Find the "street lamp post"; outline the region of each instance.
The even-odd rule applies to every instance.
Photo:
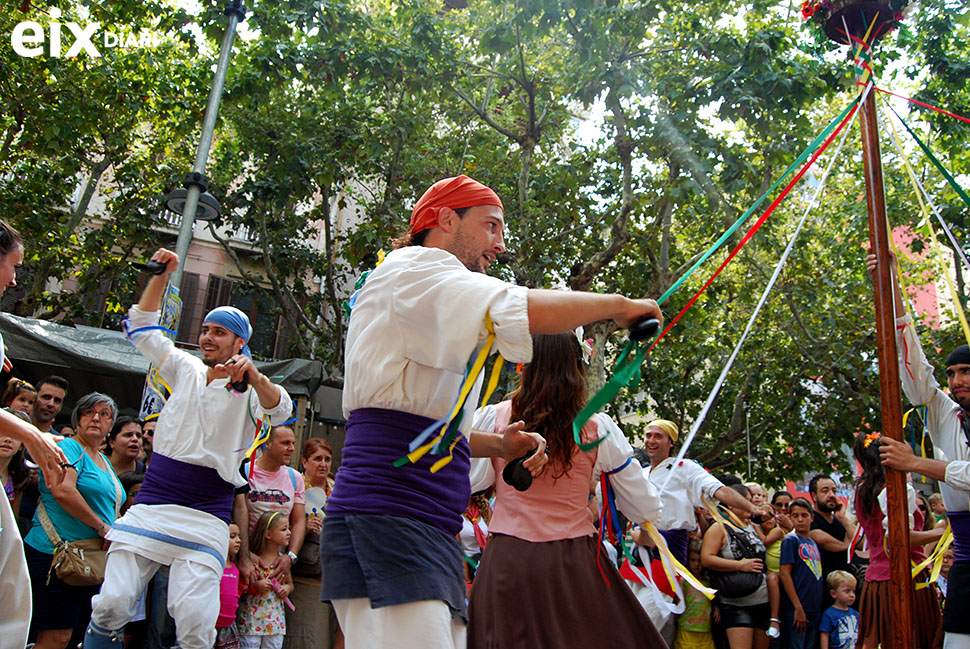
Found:
[[[239,22],[245,19],[246,9],[240,0],[229,0],[224,12],[230,19],[221,44],[218,63],[210,92],[193,170],[185,176],[184,189],[177,189],[166,197],[165,205],[169,210],[177,213],[181,211],[182,217],[176,246],[179,262],[177,269],[171,274],[172,287],[180,287],[187,255],[192,238],[195,220],[215,220],[222,213],[218,201],[207,192],[208,182],[205,171],[230,59],[232,47]]]
[[[163,301],[159,325],[177,332],[181,311],[181,304],[178,294],[192,237],[195,220],[216,220],[221,214],[221,208],[217,200],[207,192],[208,180],[204,173],[212,140],[232,48],[238,24],[245,18],[246,8],[242,5],[243,0],[229,0],[224,12],[230,19],[221,44],[219,58],[202,126],[201,137],[192,171],[185,176],[183,187],[172,191],[165,199],[165,207],[171,212],[182,215],[176,246],[179,262],[176,270],[172,273]],[[167,387],[158,375],[157,367],[151,366],[147,375],[140,410],[140,417],[146,418],[159,412],[167,399]]]

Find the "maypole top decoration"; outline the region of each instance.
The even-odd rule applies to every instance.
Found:
[[[852,35],[866,34],[872,26],[869,42],[873,42],[893,29],[903,18],[903,10],[911,3],[907,0],[802,0],[802,15],[807,20],[811,20],[822,29],[828,38],[842,44],[850,44]]]

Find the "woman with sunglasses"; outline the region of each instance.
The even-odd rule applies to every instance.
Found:
[[[36,634],[35,649],[65,649],[82,616],[90,615],[90,599],[98,590],[98,586],[72,586],[59,579],[51,569],[55,543],[44,527],[52,527],[62,541],[72,542],[106,535],[124,500],[124,492],[107,457],[98,450],[112,427],[118,409],[110,396],[95,392],[79,399],[72,413],[72,426],[77,434],[58,443],[68,460],[63,479],[59,484],[50,486],[42,469],[40,477],[40,498],[31,531],[24,540],[32,590],[33,612],[32,627]]]

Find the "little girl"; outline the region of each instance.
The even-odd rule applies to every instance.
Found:
[[[255,566],[254,580],[240,602],[238,617],[240,649],[281,649],[285,633],[285,620],[284,601],[294,589],[288,571],[279,582],[271,578],[272,566],[289,543],[290,533],[288,516],[283,512],[265,512],[258,520],[250,539],[250,551],[259,557],[264,567]]]
[[[229,526],[229,539],[228,554],[220,586],[220,610],[216,625],[217,634],[214,649],[237,649],[239,645],[239,633],[236,624],[236,614],[239,606],[240,592],[240,574],[235,562],[241,543],[239,526],[232,522]]]
[[[703,594],[686,581],[683,585],[684,590],[685,606],[684,612],[677,619],[677,631],[673,649],[715,649],[712,633],[712,602]],[[688,546],[688,570],[706,585],[706,579],[702,577],[703,571],[701,560],[701,553],[702,543],[700,539],[691,539]]]
[[[781,589],[779,575],[780,569],[781,543],[786,533],[792,529],[792,525],[786,514],[775,514],[775,516],[763,516],[761,522],[755,527],[766,547],[766,583],[769,595],[770,617],[769,627],[766,633],[770,639],[780,638],[780,616]],[[755,486],[762,495],[749,498],[754,504],[759,505],[766,503],[767,499],[764,495],[764,489],[756,483],[749,483]],[[771,501],[773,509],[781,496],[788,496],[789,502],[791,498],[787,492],[779,491],[774,494]],[[783,520],[785,528],[778,525],[777,520]],[[753,496],[756,492],[750,492]]]

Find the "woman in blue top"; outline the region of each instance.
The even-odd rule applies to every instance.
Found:
[[[40,501],[58,536],[68,542],[105,536],[124,499],[124,493],[106,456],[98,450],[112,426],[118,409],[110,396],[95,392],[79,399],[72,413],[72,423],[77,435],[58,443],[69,464],[61,483],[50,488],[42,470],[39,483]],[[50,571],[54,547],[40,520],[42,507],[38,506],[31,531],[24,540],[33,596],[33,612],[32,628],[37,634],[35,649],[65,649],[82,615],[89,614],[91,597],[99,590],[97,586],[70,586]]]

